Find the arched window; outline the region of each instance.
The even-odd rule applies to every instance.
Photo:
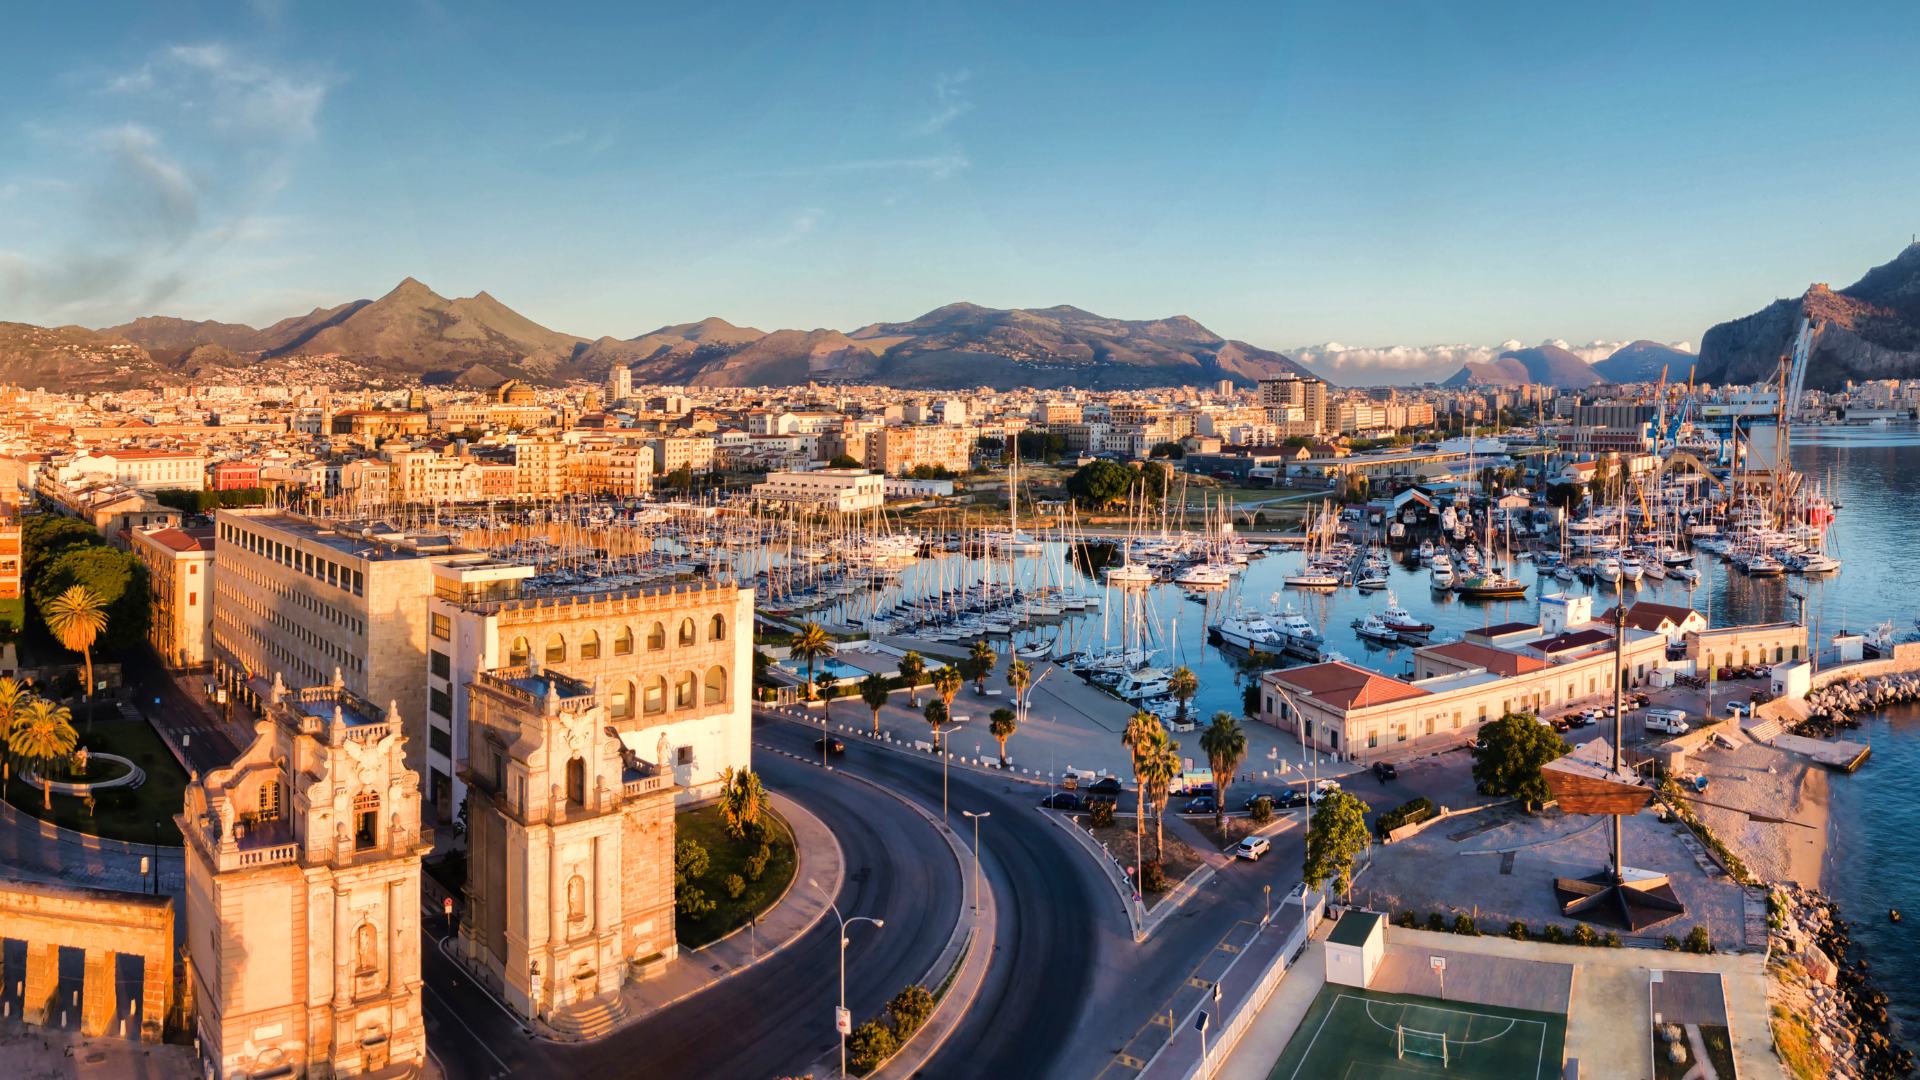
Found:
[[[667,687],[665,676],[655,675],[646,685],[643,700],[643,712],[647,714],[657,714],[665,711]]]
[[[619,656],[630,655],[634,648],[634,634],[630,626],[621,626],[614,639],[613,648],[614,655]]]
[[[561,663],[567,659],[567,653],[565,639],[560,633],[556,632],[549,636],[544,647],[544,662],[549,663]]]
[[[530,657],[530,645],[526,637],[516,637],[510,647],[508,663],[508,667],[522,667],[528,664]]]
[[[594,631],[588,631],[582,638],[579,645],[579,658],[583,660],[591,660],[598,659],[600,655],[600,638],[598,633]]]
[[[678,677],[675,684],[674,706],[677,710],[692,707],[696,702],[697,677],[689,670]]]
[[[710,628],[710,641],[722,641],[726,639],[726,623],[724,615],[716,614],[712,617]]]
[[[376,847],[379,842],[379,816],[381,800],[378,791],[363,791],[355,795],[353,805],[355,824],[354,844],[356,850],[364,850]]]
[[[1784,649],[1777,645],[1774,651],[1774,661],[1777,663],[1784,660]]]
[[[585,765],[583,759],[575,757],[568,761],[565,772],[566,778],[566,797],[568,802],[577,807],[585,806]]]
[[[678,645],[687,646],[695,644],[697,640],[697,632],[696,625],[693,619],[689,617],[684,619],[680,626],[678,634]]]
[[[704,703],[709,705],[726,703],[727,695],[727,673],[724,667],[716,665],[708,669],[705,678]]]
[[[634,684],[629,681],[615,681],[609,701],[610,716],[615,720],[628,719],[633,716],[633,706]]]
[[[667,643],[666,632],[663,623],[655,622],[648,633],[647,644],[647,650],[652,651],[664,650]]]

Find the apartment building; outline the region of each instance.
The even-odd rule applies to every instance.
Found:
[[[346,689],[370,701],[397,703],[408,724],[410,768],[423,765],[428,694],[420,673],[426,666],[427,601],[433,590],[432,567],[443,562],[478,559],[445,536],[348,529],[278,509],[241,509],[216,512],[212,660],[219,683],[256,706],[275,674],[294,686],[330,683],[338,671]]]
[[[632,397],[632,372],[628,366],[616,364],[609,369],[607,386],[608,400],[611,404],[621,402]]]
[[[670,473],[685,467],[696,474],[713,471],[715,458],[715,439],[703,436],[670,436],[648,440],[645,445],[652,449],[654,468],[657,473]]]
[[[1328,420],[1327,384],[1320,380],[1289,375],[1271,379],[1263,379],[1258,381],[1258,402],[1267,411],[1269,421],[1275,423],[1305,423],[1313,429],[1309,434],[1319,434],[1325,431]]]
[[[0,502],[0,601],[16,599],[22,596],[23,553],[22,546],[22,526],[10,507]]]
[[[150,615],[149,640],[157,654],[168,667],[191,670],[207,663],[212,636],[215,529],[209,525],[189,528],[173,527],[149,530],[136,530],[129,533],[130,550],[150,571]]]
[[[571,447],[558,436],[549,435],[520,436],[511,444],[515,474],[515,496],[526,499],[546,499],[557,498],[567,493],[568,469]]]
[[[971,466],[971,457],[978,433],[973,427],[950,425],[890,425],[872,436],[867,466],[889,475],[897,475],[921,466],[943,468],[956,473],[963,473]]]
[[[765,481],[754,485],[751,492],[756,499],[786,503],[810,509],[840,512],[856,512],[878,508],[885,500],[885,477],[865,469],[830,468],[807,471],[782,471],[769,473]]]
[[[566,490],[571,493],[626,499],[645,497],[651,490],[653,473],[653,450],[647,445],[583,445],[573,451],[566,461]]]
[[[207,457],[201,452],[151,449],[115,449],[92,451],[56,459],[44,473],[64,484],[74,486],[90,481],[113,481],[125,486],[145,490],[178,489],[196,491],[204,489],[207,481]]]

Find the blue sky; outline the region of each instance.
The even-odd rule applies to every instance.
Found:
[[[712,314],[752,326],[852,327],[965,299],[996,306],[1071,304],[1123,318],[1188,313],[1221,333],[1269,347],[1697,338],[1704,327],[1824,279],[1840,286],[1897,252],[1917,226],[1920,9],[1912,5],[1568,5],[1435,3],[690,5],[323,4],[45,5],[10,14],[0,46],[0,318],[99,325],[150,312],[259,321],[386,290],[410,273],[450,296],[486,290],[542,323],[587,336],[627,335]]]

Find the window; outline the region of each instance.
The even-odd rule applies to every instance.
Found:
[[[622,656],[632,654],[634,647],[634,635],[631,627],[621,626],[614,639],[613,650],[615,656]]]
[[[656,714],[664,712],[666,708],[666,696],[667,688],[665,676],[655,676],[647,683],[643,701],[643,711],[648,714]]]
[[[378,820],[380,805],[380,797],[377,792],[367,791],[356,795],[353,803],[355,826],[354,845],[356,850],[365,850],[378,845]]]
[[[450,733],[440,727],[429,725],[429,742],[431,749],[450,759],[452,757]]]
[[[257,802],[258,818],[263,821],[280,819],[282,806],[282,788],[279,780],[267,780],[260,785]]]
[[[674,704],[675,709],[682,709],[690,707],[696,703],[696,678],[693,672],[686,672],[677,678],[675,685]]]
[[[566,796],[569,803],[577,807],[585,807],[585,768],[583,759],[575,757],[568,761],[566,768]]]
[[[567,651],[564,637],[557,632],[550,635],[545,644],[543,654],[546,663],[561,663],[567,659]]]
[[[508,667],[522,667],[528,665],[530,658],[530,646],[526,638],[518,637],[513,640],[509,653]]]
[[[633,704],[634,684],[629,681],[617,681],[613,687],[609,701],[609,712],[611,717],[616,720],[632,718],[633,713]]]
[[[451,709],[450,696],[447,691],[436,688],[429,688],[429,709],[431,713],[437,716],[451,719]]]
[[[440,613],[433,613],[430,617],[430,631],[433,637],[439,640],[450,640],[451,634],[450,617]]]
[[[684,618],[680,626],[678,636],[678,644],[682,646],[689,646],[695,644],[697,640],[697,631],[693,618]]]
[[[190,591],[188,602],[189,606],[197,606],[197,591]]]
[[[598,659],[600,654],[600,639],[598,633],[593,631],[588,631],[585,636],[581,639],[579,647],[579,659],[588,660]]]
[[[666,633],[663,623],[655,622],[648,633],[647,644],[648,651],[656,651],[663,650],[666,646]]]
[[[710,705],[726,703],[727,695],[727,673],[724,667],[715,665],[706,672],[705,682],[704,703]]]
[[[680,766],[692,766],[694,763],[693,747],[689,746],[681,746],[676,749],[676,764]]]
[[[450,679],[450,657],[446,653],[433,649],[430,653],[430,669],[432,674],[440,679]]]
[[[710,628],[710,641],[722,641],[726,639],[726,623],[723,615],[717,614],[712,617]]]

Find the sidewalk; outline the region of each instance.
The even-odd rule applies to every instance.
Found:
[[[805,935],[828,911],[828,901],[821,891],[808,886],[809,879],[818,881],[828,895],[837,895],[845,878],[843,850],[829,829],[812,813],[783,794],[771,793],[771,804],[792,829],[796,848],[796,874],[786,894],[760,918],[756,926],[745,927],[700,949],[679,954],[658,977],[629,984],[623,990],[624,1003],[629,1013],[621,1028],[672,1005],[738,973],[775,954]]]
[[[202,1074],[192,1046],[147,1043],[106,1037],[88,1037],[44,1027],[25,1028],[14,1022],[0,1023],[0,1059],[7,1063],[9,1076],[22,1078],[65,1077],[88,1080],[196,1080]]]
[[[154,857],[155,846],[102,838],[64,829],[0,801],[0,865],[8,875],[55,883],[145,893],[153,887],[152,877],[140,874],[141,859]],[[177,895],[184,892],[184,867],[181,847],[158,847],[159,891]]]

